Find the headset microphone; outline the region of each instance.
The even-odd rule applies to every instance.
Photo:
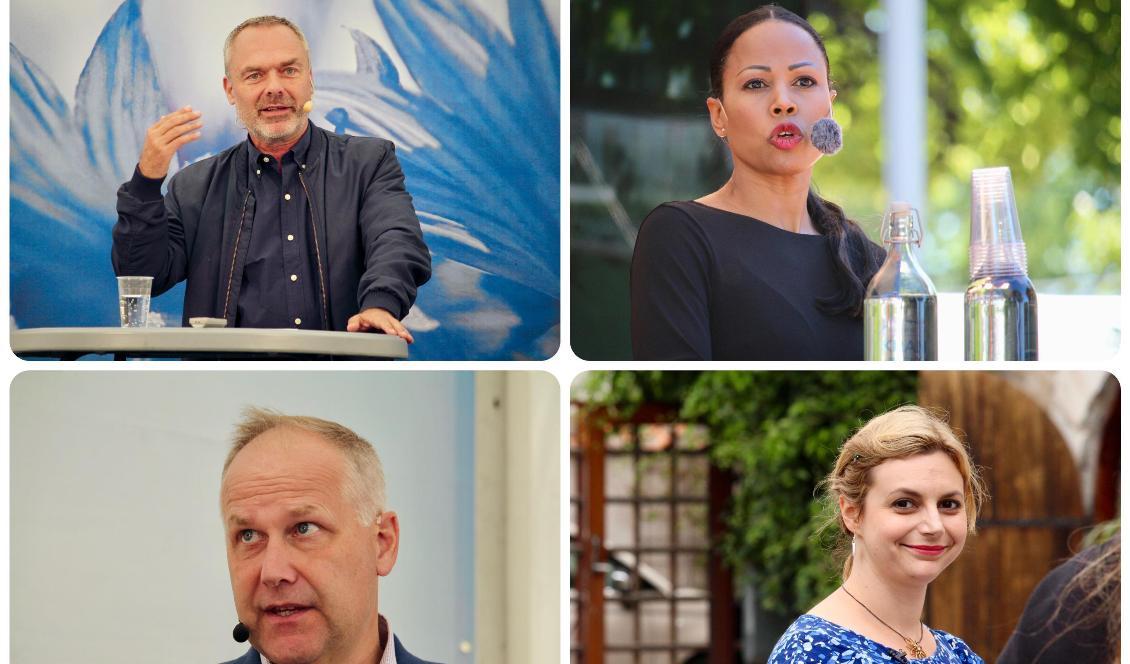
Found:
[[[232,634],[235,641],[241,643],[245,642],[249,639],[250,633],[249,629],[241,622],[238,622],[234,628]]]
[[[302,111],[308,114],[312,111],[313,107],[313,102],[312,98],[304,103],[302,107]]]

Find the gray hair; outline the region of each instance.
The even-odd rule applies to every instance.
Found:
[[[299,39],[304,49],[308,64],[310,60],[310,54],[308,42],[300,28],[295,24],[286,18],[272,15],[265,15],[247,19],[235,27],[228,35],[224,43],[223,52],[225,74],[230,75],[230,52],[235,38],[244,30],[251,27],[268,27],[276,25],[282,25],[292,30]]]
[[[345,498],[355,505],[361,524],[372,525],[385,507],[385,481],[381,462],[373,446],[350,429],[337,423],[314,417],[285,415],[276,411],[249,406],[243,412],[243,418],[236,426],[232,445],[223,467],[222,477],[226,476],[227,470],[238,453],[257,437],[272,430],[281,428],[296,429],[315,434],[339,451],[346,461],[346,476],[342,487]]]

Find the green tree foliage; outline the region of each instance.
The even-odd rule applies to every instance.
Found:
[[[1029,251],[1029,265],[1039,290],[1055,292],[1119,292],[1120,271],[1120,7],[1116,0],[999,0],[973,4],[962,0],[929,0],[928,25],[930,214],[927,224],[936,246],[928,255],[928,265],[947,286],[963,283],[967,264],[969,173],[974,168],[1003,165],[1011,167],[1023,231]]]
[[[1118,293],[1120,283],[1120,7],[1112,0],[998,0],[989,2],[928,0],[926,47],[928,86],[927,125],[928,201],[915,203],[923,208],[926,236],[923,254],[926,268],[941,290],[963,290],[968,278],[970,175],[974,168],[1009,166],[1012,174],[1021,224],[1029,255],[1029,269],[1039,292]],[[886,27],[880,3],[847,1],[812,6],[807,18],[825,38],[837,88],[836,116],[845,129],[845,149],[837,156],[819,161],[813,181],[825,196],[836,201],[875,238],[889,197],[880,180],[884,142],[895,139],[881,128],[883,98],[901,91],[881,89],[877,35]]]
[[[735,491],[727,517],[727,533],[720,545],[732,568],[748,575],[758,589],[762,607],[775,613],[803,612],[838,585],[838,563],[830,553],[835,538],[817,534],[826,517],[821,502],[813,497],[818,485],[832,467],[841,443],[869,418],[897,406],[915,401],[917,380],[912,372],[710,372],[592,372],[580,381],[576,396],[591,404],[606,407],[622,417],[643,403],[678,404],[681,421],[705,424],[711,433],[713,463],[735,473]]]
[[[714,41],[728,20],[750,9],[749,3],[738,0],[719,0],[710,3],[698,2],[623,0],[578,0],[571,3],[571,100],[574,107],[624,108],[649,112],[666,111],[702,111],[708,88],[706,65]]]

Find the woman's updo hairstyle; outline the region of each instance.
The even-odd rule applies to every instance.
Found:
[[[882,252],[871,242],[857,223],[847,218],[841,207],[823,198],[810,188],[806,204],[807,211],[817,231],[826,238],[829,250],[834,260],[838,283],[838,292],[817,298],[818,307],[826,313],[861,317],[865,289],[882,262]],[[805,19],[786,9],[773,5],[765,5],[732,20],[721,33],[714,46],[710,60],[710,96],[722,101],[723,93],[722,73],[735,41],[748,30],[768,20],[775,20],[798,26],[810,35],[823,55],[830,89],[832,85],[830,62],[821,36]]]
[[[830,88],[831,84],[831,75],[830,62],[821,36],[805,19],[786,9],[773,5],[765,5],[734,19],[728,24],[715,42],[710,61],[710,96],[719,99],[723,97],[722,73],[727,59],[735,41],[748,30],[767,20],[777,20],[795,25],[803,29],[811,36],[823,55]]]
[[[839,508],[839,497],[852,504],[862,506],[870,487],[870,470],[889,460],[900,459],[941,451],[952,460],[963,480],[968,533],[975,534],[978,512],[986,497],[985,487],[965,445],[945,422],[920,406],[906,405],[873,418],[848,439],[842,446],[833,471],[823,482],[828,508],[832,515],[828,524],[838,526],[841,550],[846,552],[842,576],[846,580],[850,574],[853,560],[850,551],[851,532],[847,527]]]

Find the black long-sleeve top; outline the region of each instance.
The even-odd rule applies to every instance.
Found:
[[[998,659],[996,664],[1076,664],[1113,661],[1114,654],[1108,650],[1108,627],[1105,615],[1096,615],[1100,608],[1097,601],[1086,602],[1085,591],[1080,588],[1064,595],[1064,591],[1075,577],[1091,563],[1121,543],[1113,539],[1104,544],[1087,549],[1055,568],[1042,580],[1031,594],[1015,629]],[[1086,621],[1087,616],[1097,618],[1093,621]]]
[[[692,200],[661,204],[646,217],[638,234],[631,269],[631,319],[633,354],[636,360],[863,360],[862,318],[825,313],[818,305],[818,298],[836,295],[842,286],[826,236],[794,233],[747,216],[714,208]],[[883,250],[875,244],[871,248],[880,256]]]

